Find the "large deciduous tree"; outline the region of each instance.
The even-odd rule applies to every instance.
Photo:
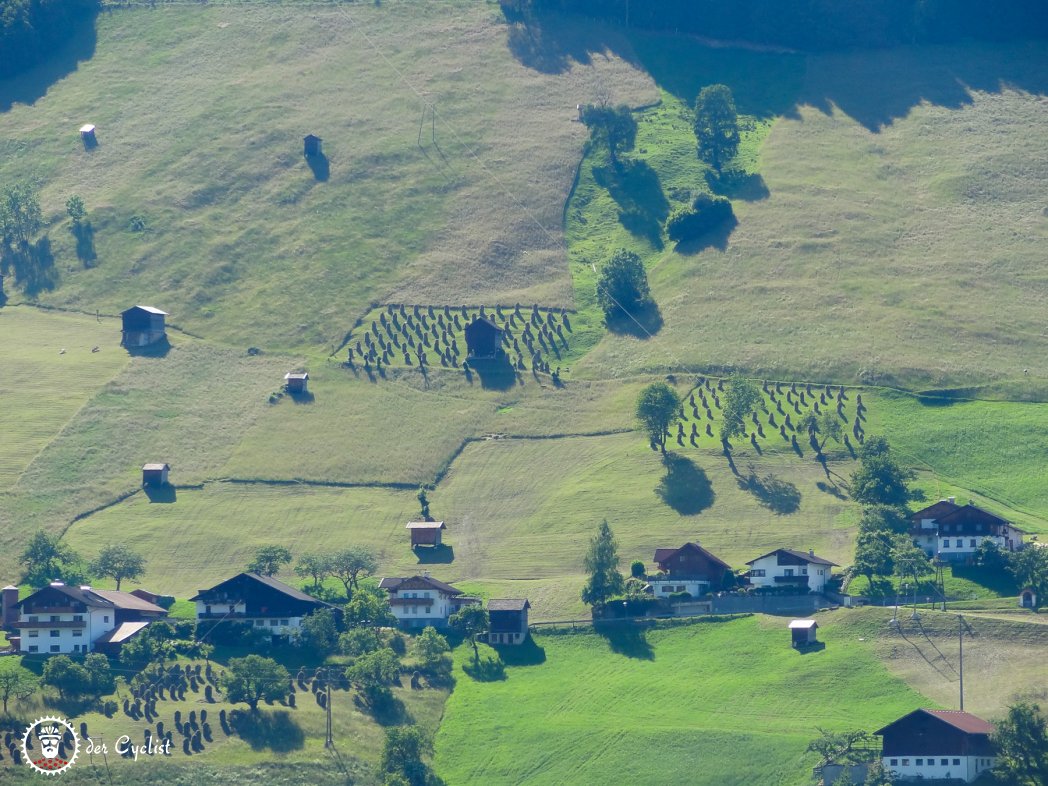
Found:
[[[373,551],[363,546],[353,546],[331,554],[329,566],[331,575],[337,578],[343,583],[348,600],[359,587],[359,579],[373,574],[378,567],[377,559]]]
[[[602,104],[589,104],[582,109],[581,120],[589,129],[592,142],[607,149],[610,161],[616,169],[620,166],[619,155],[632,149],[636,141],[637,124],[628,106],[622,105],[614,107]]]
[[[20,558],[25,570],[25,578],[31,585],[40,586],[52,580],[62,579],[71,582],[79,580],[82,576],[82,571],[80,557],[75,551],[56,536],[39,529],[33,536]]]
[[[488,611],[478,604],[474,604],[466,606],[449,618],[449,625],[469,639],[474,651],[474,660],[479,662],[479,651],[477,645],[476,637],[488,630],[490,623]]]
[[[116,589],[120,591],[122,579],[138,579],[145,571],[145,559],[125,544],[120,543],[109,545],[103,548],[96,559],[90,565],[91,572],[100,577],[108,577],[114,579],[116,583]]]
[[[661,452],[665,454],[666,435],[670,427],[679,420],[681,403],[680,397],[668,384],[656,382],[643,389],[637,401],[635,414],[647,432],[652,445],[660,448]]]
[[[330,575],[331,565],[330,555],[314,553],[301,555],[294,569],[295,574],[303,578],[310,577],[313,581],[313,587],[318,588],[325,579]]]
[[[1034,590],[1036,597],[1036,607],[1039,608],[1048,594],[1048,547],[1031,544],[1019,552],[1013,553],[1008,556],[1008,569],[1015,579],[1020,590],[1029,586]]]
[[[220,680],[226,694],[226,699],[232,703],[244,702],[248,704],[252,712],[257,712],[259,700],[276,701],[283,700],[288,695],[290,688],[290,676],[286,668],[274,660],[253,654],[242,658],[232,658]]]
[[[2,702],[3,714],[7,715],[9,711],[9,704],[10,700],[23,701],[31,696],[39,688],[39,681],[32,672],[18,664],[15,658],[7,658],[0,662],[0,702]]]
[[[623,593],[625,586],[624,578],[618,570],[619,559],[616,541],[608,523],[605,519],[601,524],[596,535],[591,540],[588,552],[584,560],[584,566],[589,576],[582,590],[582,600],[596,610],[601,610],[610,598]]]
[[[760,388],[751,380],[735,375],[729,381],[724,394],[724,403],[722,411],[721,440],[726,442],[733,437],[742,433],[745,419],[755,412],[760,405],[762,399]]]
[[[852,475],[849,485],[852,498],[863,505],[885,505],[903,508],[914,497],[907,484],[916,476],[912,470],[903,469],[895,459],[886,440],[882,437],[870,437],[859,452],[860,466]]]
[[[992,771],[998,782],[1016,786],[1042,786],[1048,783],[1048,720],[1037,704],[1019,700],[1010,706],[1006,717],[995,724],[996,730],[993,737],[998,759]]]
[[[270,577],[279,572],[283,567],[291,562],[293,557],[291,552],[288,548],[277,545],[266,545],[257,549],[253,561],[247,566],[247,570],[265,576]]]
[[[601,266],[596,289],[597,300],[607,319],[629,316],[644,308],[650,301],[650,291],[645,269],[638,255],[625,249],[619,249]]]
[[[694,129],[698,145],[698,157],[720,173],[727,162],[734,158],[737,153],[740,140],[738,117],[732,92],[726,85],[717,84],[704,87],[698,95],[695,105]]]
[[[5,189],[0,195],[0,235],[6,248],[19,252],[25,252],[33,238],[43,226],[42,212],[38,201],[30,186],[23,183]]]

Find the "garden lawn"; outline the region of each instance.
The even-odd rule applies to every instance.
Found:
[[[827,648],[803,655],[791,649],[785,618],[750,617],[728,621],[692,621],[681,626],[601,635],[591,632],[535,635],[534,665],[508,666],[505,681],[476,682],[459,670],[473,654],[466,646],[456,650],[456,688],[448,702],[436,742],[437,774],[454,783],[490,783],[583,784],[609,782],[721,784],[743,782],[806,785],[817,759],[804,750],[821,728],[836,730],[863,728],[871,730],[929,702],[887,671],[867,647],[837,629],[838,616],[820,615],[820,636]]]

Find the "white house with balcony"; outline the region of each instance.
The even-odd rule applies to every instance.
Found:
[[[447,627],[449,617],[465,606],[481,602],[479,598],[464,595],[461,591],[448,584],[432,578],[427,574],[408,577],[388,577],[381,580],[379,587],[387,591],[389,604],[392,612],[401,626],[409,628],[419,628],[429,626],[437,628]]]
[[[815,555],[813,550],[806,552],[782,548],[745,563],[751,567],[747,575],[753,587],[792,587],[802,592],[806,591],[821,593],[831,576],[831,571],[837,564]]]
[[[84,654],[98,650],[112,650],[146,627],[151,621],[167,616],[167,610],[128,592],[95,589],[89,586],[68,586],[61,582],[53,582],[48,586],[36,591],[15,605],[19,616],[13,627],[18,630],[18,650],[24,654]]]
[[[950,562],[970,562],[975,558],[975,553],[984,541],[990,541],[1003,551],[1017,551],[1023,547],[1023,531],[1007,520],[973,504],[957,505],[954,497],[937,502],[911,515],[910,534],[915,545],[923,549],[928,556]]]

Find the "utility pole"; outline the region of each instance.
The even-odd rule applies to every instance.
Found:
[[[325,674],[326,700],[325,704],[326,708],[326,733],[325,748],[334,748],[333,737],[331,696],[332,698],[330,677],[329,672]]]
[[[966,631],[974,637],[974,632],[964,619],[962,615],[958,615],[958,633],[959,655],[959,709],[964,712],[964,682],[963,659],[963,636]]]

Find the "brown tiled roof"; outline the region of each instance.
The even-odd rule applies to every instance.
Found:
[[[912,514],[910,517],[912,521],[918,522],[922,519],[935,519],[958,510],[961,506],[944,499],[937,502]]]
[[[931,716],[965,733],[972,734],[988,735],[994,733],[995,727],[990,723],[970,713],[950,710],[931,710],[922,708],[914,711],[903,717],[874,732],[875,735],[883,735],[885,731],[918,713],[923,713]]]
[[[1004,518],[971,504],[968,504],[938,518],[937,523],[941,526],[945,524],[960,524],[965,525],[975,523],[983,523],[997,526],[1009,523]]]
[[[530,602],[526,599],[490,599],[488,602],[488,611],[522,611],[530,607]]]
[[[127,592],[111,590],[90,590],[93,594],[97,595],[110,602],[115,608],[122,609],[167,614],[166,610],[159,606],[144,599]]]
[[[706,556],[710,560],[715,563],[720,565],[726,569],[731,570],[732,567],[695,542],[689,542],[676,549],[668,549],[664,548],[656,549],[654,560],[657,563],[661,564],[679,552],[685,549],[695,550]]]
[[[676,553],[680,548],[657,548],[654,555],[654,563],[661,563]]]
[[[101,590],[76,586],[60,585],[51,585],[33,593],[18,604],[21,608],[34,599],[37,594],[49,590],[57,591],[73,600],[95,608],[111,608],[153,612],[166,614],[166,610],[156,605],[127,592],[111,590]]]
[[[391,591],[397,591],[401,589],[435,589],[453,596],[462,595],[461,591],[448,584],[427,576],[416,576],[409,577],[387,577],[380,580],[379,588]]]

